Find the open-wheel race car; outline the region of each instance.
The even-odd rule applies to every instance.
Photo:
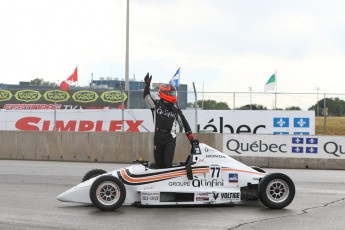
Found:
[[[81,183],[60,194],[57,198],[59,201],[91,204],[104,211],[112,211],[122,206],[135,204],[144,206],[149,205],[204,205],[235,204],[244,200],[260,199],[265,206],[274,209],[282,209],[291,203],[295,195],[295,187],[293,182],[287,175],[280,173],[267,173],[259,167],[248,166],[205,144],[193,144],[191,152],[186,161],[170,168],[158,169],[151,168],[147,161],[136,161],[135,165],[109,172],[99,169],[95,169],[86,173]]]

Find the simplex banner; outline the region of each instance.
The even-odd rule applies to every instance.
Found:
[[[128,132],[151,132],[154,130],[151,110],[147,109],[125,109],[122,116],[122,110],[118,109],[108,109],[100,110],[95,109],[91,110],[0,110],[0,130],[26,130],[49,131],[54,130],[54,120],[56,120],[55,130],[60,131],[106,131],[110,132],[123,130]],[[314,134],[315,130],[315,119],[313,111],[242,111],[220,110],[198,110],[196,123],[195,114],[193,110],[184,110],[183,112],[191,127],[194,132],[205,131],[203,132],[224,133],[251,134]]]
[[[233,156],[271,157],[305,158],[313,158],[336,159],[345,158],[345,137],[337,136],[323,136],[301,135],[239,135],[223,134],[223,153]]]

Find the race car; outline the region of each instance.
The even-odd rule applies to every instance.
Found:
[[[248,166],[213,148],[203,143],[194,143],[186,161],[172,167],[173,168],[156,169],[146,161],[135,161],[135,165],[108,172],[101,169],[94,169],[86,173],[81,183],[62,193],[56,198],[60,201],[92,204],[102,211],[113,211],[124,205],[139,205],[143,206],[156,205],[214,205],[227,204],[232,205],[245,200],[260,200],[266,206],[273,209],[281,209],[287,206],[293,201],[295,194],[295,187],[293,182],[287,175],[280,173],[266,173],[260,167]]]

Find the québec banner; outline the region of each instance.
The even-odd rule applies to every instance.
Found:
[[[223,152],[231,156],[270,157],[304,158],[339,159],[345,157],[345,137],[339,136],[313,136],[309,135],[305,136],[297,135],[239,135],[225,134],[223,137]]]

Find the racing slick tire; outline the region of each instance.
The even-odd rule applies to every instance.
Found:
[[[82,180],[82,182],[86,181],[92,178],[103,174],[107,172],[108,171],[106,171],[102,169],[93,169],[89,171],[88,171],[84,176]]]
[[[258,189],[259,198],[264,205],[272,209],[281,209],[287,206],[291,203],[294,198],[295,194],[295,187],[293,181],[287,175],[280,173],[271,173],[262,178],[259,184]]]
[[[117,178],[113,176],[109,175],[104,175],[96,179],[91,186],[90,191],[90,198],[93,204],[99,209],[103,211],[113,211],[120,207],[124,203],[126,196],[126,190],[124,184]]]

